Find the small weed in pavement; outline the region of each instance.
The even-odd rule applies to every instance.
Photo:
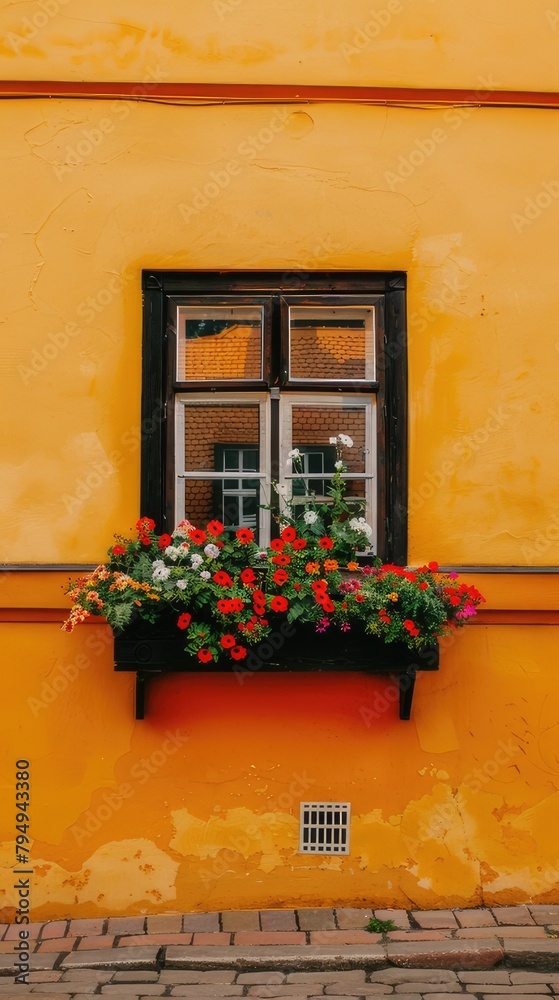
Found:
[[[391,919],[383,920],[373,917],[372,917],[364,929],[372,933],[382,933],[398,929]]]

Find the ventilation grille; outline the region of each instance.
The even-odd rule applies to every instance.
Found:
[[[305,802],[300,804],[300,852],[318,854],[349,854],[350,803],[322,802]]]

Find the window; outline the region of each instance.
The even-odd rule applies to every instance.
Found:
[[[347,499],[373,525],[375,550],[385,559],[406,562],[406,363],[404,275],[355,272],[296,274],[233,272],[144,272],[142,513],[154,517],[160,530],[171,530],[183,517],[202,525],[215,516],[232,529],[250,526],[264,545],[274,531],[268,506],[284,502],[271,485],[278,481],[285,496],[302,509],[311,496],[328,501],[328,488],[337,454],[329,439],[342,432],[353,439],[353,448],[345,450]],[[302,453],[298,467],[293,466],[287,456],[294,447]]]

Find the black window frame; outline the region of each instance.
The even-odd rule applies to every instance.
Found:
[[[143,308],[140,513],[153,518],[159,531],[172,531],[174,525],[168,501],[174,490],[174,400],[178,390],[208,391],[208,398],[217,390],[263,390],[275,395],[281,387],[292,393],[311,390],[371,392],[377,399],[377,471],[378,554],[384,561],[405,564],[407,560],[408,432],[407,386],[406,272],[343,271],[291,272],[267,271],[185,271],[143,270],[142,275]],[[220,380],[214,384],[198,381],[186,384],[175,382],[174,355],[171,350],[172,332],[169,328],[169,301],[184,296],[193,304],[220,296],[234,297],[236,303],[244,305],[267,299],[267,324],[280,332],[273,344],[265,334],[263,349],[265,360],[264,379],[243,382]],[[286,332],[279,315],[279,300],[322,306],[346,297],[354,304],[370,303],[371,296],[383,296],[384,305],[382,334],[376,345],[376,381],[340,382],[288,381],[286,365]],[[266,367],[278,373],[272,385],[267,377]],[[272,451],[272,475],[277,475],[277,456]]]

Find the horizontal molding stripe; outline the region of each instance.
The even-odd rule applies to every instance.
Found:
[[[279,84],[118,82],[28,81],[0,80],[0,98],[27,98],[50,97],[100,99],[119,99],[143,101],[170,101],[200,103],[304,103],[331,102],[389,105],[453,106],[554,108],[559,107],[559,94],[554,92],[504,90],[431,88]]]
[[[536,610],[508,609],[486,610],[480,609],[475,619],[468,623],[472,625],[559,625],[559,610]],[[62,623],[69,615],[71,609],[49,608],[0,608],[0,623]],[[79,625],[102,625],[107,624],[105,619],[97,616],[92,616]]]
[[[456,572],[460,574],[495,574],[526,575],[559,574],[559,566],[554,565],[544,566],[469,565],[440,565],[440,572]],[[0,563],[0,573],[37,572],[77,572],[86,573],[91,572],[97,567],[98,563],[85,564],[69,563],[42,563],[38,564],[24,563]]]

